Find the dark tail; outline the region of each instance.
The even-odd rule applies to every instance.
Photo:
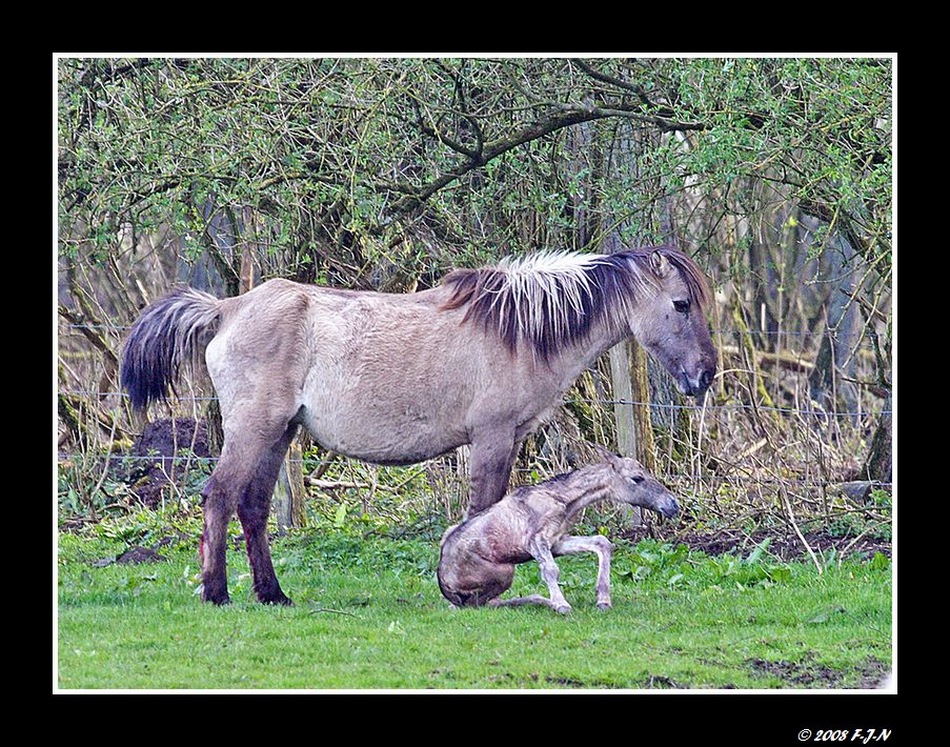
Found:
[[[126,390],[135,409],[144,409],[152,402],[165,400],[179,378],[181,366],[185,362],[193,365],[217,330],[220,301],[211,295],[188,287],[175,291],[146,308],[133,326],[123,348],[121,364],[121,387]]]

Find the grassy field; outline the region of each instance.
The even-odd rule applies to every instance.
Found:
[[[359,537],[351,533],[302,531],[274,541],[274,558],[283,587],[296,603],[290,609],[261,606],[251,599],[247,560],[237,539],[228,554],[232,605],[219,609],[199,602],[195,537],[187,533],[160,548],[162,561],[136,564],[110,562],[128,547],[128,538],[100,533],[83,536],[63,534],[58,541],[53,686],[59,692],[120,691],[473,691],[842,690],[874,688],[892,666],[892,566],[885,556],[846,560],[826,558],[821,574],[813,563],[779,563],[762,547],[745,555],[708,556],[654,541],[617,545],[613,573],[613,609],[602,613],[594,605],[594,557],[562,557],[562,584],[575,612],[562,617],[543,607],[451,610],[435,583],[438,540]],[[514,593],[545,592],[533,563],[519,568]]]

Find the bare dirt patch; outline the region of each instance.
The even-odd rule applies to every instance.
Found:
[[[790,687],[825,689],[848,687],[864,689],[879,687],[888,675],[889,669],[887,664],[871,659],[867,660],[857,672],[844,672],[817,665],[806,657],[802,662],[795,662],[780,660],[771,661],[758,658],[751,659],[746,663],[755,675],[777,677]]]

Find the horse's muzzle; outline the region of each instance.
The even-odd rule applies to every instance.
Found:
[[[682,371],[677,383],[678,387],[682,393],[699,399],[704,395],[712,383],[715,377],[715,367],[703,370],[695,381],[690,378],[686,371]]]
[[[710,368],[703,371],[699,379],[698,386],[696,387],[695,396],[698,398],[704,395],[712,383],[715,377],[715,368]]]

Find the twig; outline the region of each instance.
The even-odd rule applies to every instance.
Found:
[[[698,434],[697,447],[692,456],[692,464],[691,468],[694,475],[699,475],[699,471],[698,467],[700,454],[702,453],[703,437],[706,412],[706,408],[708,397],[704,394],[700,411],[700,416],[698,428]]]
[[[366,483],[362,483],[350,481],[326,480],[313,478],[308,476],[305,479],[306,484],[310,486],[325,490],[349,489],[366,490],[374,490],[373,485]],[[386,492],[396,492],[396,489],[391,487],[377,484],[375,489]]]
[[[107,478],[110,460],[107,458],[103,460],[103,466],[102,471],[96,484],[93,489],[89,493],[89,498],[90,510],[94,518],[97,516],[92,497],[101,489]],[[117,421],[114,421],[106,456],[111,456],[115,442],[114,438],[117,425]]]
[[[788,515],[794,530],[799,539],[802,543],[811,557],[820,575],[824,572],[814,552],[800,530],[795,520],[793,512],[784,487],[783,486],[780,490]]]
[[[359,617],[356,614],[345,610],[341,610],[328,608],[318,607],[320,608],[312,608],[309,610],[309,614],[314,614],[323,612],[336,614],[345,615],[353,617]]]
[[[850,550],[858,541],[872,530],[884,525],[884,524],[889,523],[885,521],[873,526],[869,526],[857,535],[841,552],[839,556],[838,563],[839,568],[840,568],[845,557]]]
[[[309,480],[319,480],[327,472],[329,468],[338,457],[337,453],[330,451],[328,451],[326,456],[307,478]]]
[[[741,452],[735,461],[740,463],[745,459],[750,457],[767,444],[767,438],[762,438]]]
[[[768,364],[794,371],[807,373],[815,369],[815,363],[804,359],[800,355],[781,352],[755,351],[755,360],[761,364]],[[721,349],[723,355],[740,356],[742,352],[737,345],[723,345]]]

